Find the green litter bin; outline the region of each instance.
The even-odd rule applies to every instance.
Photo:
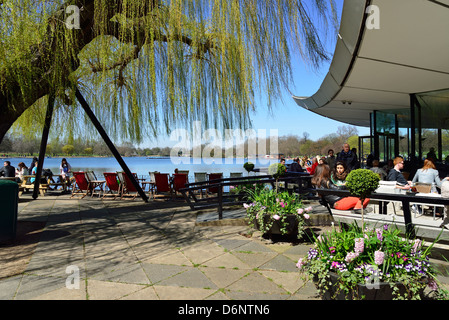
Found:
[[[15,239],[16,235],[17,223],[18,201],[18,183],[13,181],[7,180],[0,180],[0,242],[2,242]]]

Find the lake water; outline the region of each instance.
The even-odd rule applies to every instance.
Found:
[[[137,174],[141,178],[149,178],[149,171],[156,171],[172,174],[177,167],[180,170],[189,170],[189,180],[194,182],[194,172],[205,172],[209,173],[216,172],[222,172],[224,178],[229,177],[231,172],[240,172],[247,174],[242,165],[249,159],[235,158],[220,159],[208,158],[165,158],[127,157],[123,157],[123,159],[131,171]],[[94,171],[98,178],[102,177],[104,172],[111,172],[122,171],[121,167],[114,157],[108,157],[104,158],[96,157],[74,158],[66,157],[67,160],[71,166],[73,171],[84,171],[89,170]],[[54,158],[45,158],[43,168],[48,168],[55,174],[59,174],[59,168],[62,158],[58,157]],[[266,168],[272,163],[279,162],[276,160],[270,160],[266,159],[256,160],[251,159],[250,161],[254,163],[256,168]],[[32,158],[4,158],[1,164],[2,165],[4,160],[10,160],[12,166],[17,167],[18,163],[23,161],[27,166],[30,166]]]

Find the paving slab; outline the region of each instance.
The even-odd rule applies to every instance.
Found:
[[[211,224],[212,215],[198,223],[196,213],[180,201],[124,201],[98,198],[70,199],[70,195],[51,195],[32,200],[30,194],[23,194],[19,204],[19,221],[41,221],[44,227],[39,237],[34,237],[34,245],[19,247],[33,249],[25,260],[0,245],[0,256],[10,262],[22,263],[23,267],[0,280],[0,300],[58,300],[62,299],[75,300],[227,300],[315,300],[319,298],[312,282],[304,282],[296,268],[296,260],[306,255],[312,244],[305,242],[301,243],[273,242],[261,239],[258,232],[250,229],[237,215],[242,213],[239,209],[228,216],[238,220],[239,224],[215,221]],[[75,275],[67,271],[67,267],[78,267],[79,289],[70,289],[66,282]],[[449,276],[439,276],[445,286],[449,286]]]

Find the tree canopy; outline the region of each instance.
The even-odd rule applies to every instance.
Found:
[[[20,132],[41,133],[48,94],[53,94],[56,99],[53,127],[58,129],[61,135],[82,135],[90,132],[83,112],[77,105],[74,95],[76,86],[82,91],[100,121],[112,136],[139,142],[146,136],[155,136],[162,130],[169,132],[177,123],[188,127],[196,120],[201,120],[203,127],[229,128],[234,127],[247,128],[250,124],[250,111],[254,109],[255,94],[260,91],[267,95],[269,105],[279,98],[283,89],[292,82],[292,59],[302,57],[311,67],[316,67],[329,58],[319,32],[321,26],[335,34],[338,25],[334,0],[274,0],[268,1],[250,0],[0,0],[0,141],[12,126]]]

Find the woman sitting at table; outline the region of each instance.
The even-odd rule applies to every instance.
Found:
[[[20,180],[20,183],[23,179],[23,176],[29,174],[28,167],[23,163],[25,162],[20,162],[19,164],[18,162],[18,167],[16,169],[16,178],[17,176]]]
[[[67,184],[70,184],[71,169],[71,165],[69,164],[65,158],[62,158],[60,168],[60,174],[63,180],[65,180]]]
[[[345,162],[343,161],[338,161],[335,166],[331,173],[331,181],[337,186],[342,186],[346,184],[346,178],[349,173],[349,171]]]
[[[439,188],[441,188],[441,180],[439,176],[439,172],[437,171],[435,166],[433,162],[429,159],[426,159],[422,168],[417,170],[417,171],[412,180],[412,183],[417,183],[415,182],[431,184],[434,183]]]
[[[339,210],[349,210],[353,209],[357,213],[362,209],[362,204],[359,198],[350,196],[346,197],[342,197],[337,195],[327,194],[329,195],[323,195],[323,197],[330,207]],[[332,182],[331,177],[331,170],[327,164],[321,164],[316,167],[315,172],[312,178],[312,183],[316,188],[327,189],[341,190],[345,190],[347,188],[344,186],[337,186]],[[365,209],[371,199],[366,198],[363,203],[363,206]]]

